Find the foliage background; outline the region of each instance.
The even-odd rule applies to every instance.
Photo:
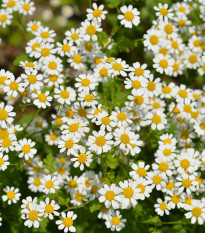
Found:
[[[99,34],[99,38],[100,42],[107,39],[108,35],[112,35],[119,25],[117,18],[119,12],[120,6],[131,4],[140,10],[141,14],[141,22],[139,26],[132,29],[126,29],[122,27],[119,32],[114,35],[115,44],[111,50],[107,52],[107,56],[115,56],[126,60],[129,65],[137,61],[148,64],[148,68],[152,71],[152,57],[145,53],[142,41],[143,35],[150,27],[152,22],[155,18],[155,12],[152,8],[160,2],[171,4],[178,1],[164,0],[100,0],[95,2],[98,4],[104,4],[109,12],[103,26],[104,32]],[[42,11],[48,8],[52,9],[55,16],[60,14],[60,8],[53,8],[48,4],[49,0],[34,0],[37,10],[34,15],[30,18],[23,17],[21,20],[17,14],[12,25],[4,29],[0,28],[0,36],[3,42],[0,46],[0,69],[10,70],[16,77],[24,71],[18,67],[19,61],[26,60],[28,56],[24,55],[26,42],[31,39],[28,34],[24,34],[24,28],[28,20],[35,19],[42,21],[44,25],[49,27],[57,32],[57,41],[61,41],[64,36],[64,32],[72,27],[78,27],[85,18],[87,8],[91,6],[91,1],[85,0],[62,0],[62,5],[66,5],[77,6],[79,14],[73,16],[63,28],[58,25],[55,17],[49,22],[43,22],[41,15]],[[161,195],[160,192],[152,192],[152,196],[144,201],[140,201],[136,208],[128,210],[122,210],[121,213],[127,220],[126,227],[120,232],[125,233],[139,233],[144,232],[161,233],[159,232],[173,233],[204,232],[204,226],[191,225],[187,222],[183,221],[185,215],[178,210],[174,210],[169,216],[158,217],[155,212],[153,207],[156,200]],[[3,219],[3,225],[0,229],[0,233],[28,233],[32,232],[45,233],[51,233],[58,232],[57,227],[53,221],[43,220],[40,229],[29,229],[23,225],[23,221],[20,216],[20,208],[21,202],[9,206],[0,200],[0,209]],[[99,205],[96,201],[84,207],[73,211],[79,216],[75,222],[77,233],[100,233],[111,232],[105,226],[103,220],[97,219]],[[0,172],[0,192],[6,185],[19,187],[22,199],[30,195],[34,198],[35,194],[30,192],[27,187],[27,176],[23,169],[23,165],[19,164],[16,166],[11,166],[4,172]],[[176,78],[175,83],[183,83],[193,88],[200,88],[204,82],[204,78],[197,75],[195,71],[190,72]],[[147,137],[146,146],[140,154],[139,158],[151,164],[154,151],[156,151],[158,135],[154,135],[154,137]],[[109,178],[118,181],[126,179],[126,172],[118,161],[106,159],[109,165],[108,172]],[[116,104],[123,105],[122,93],[123,89],[122,83],[119,81],[116,86],[115,97]],[[42,158],[53,151],[43,143],[39,141],[37,150],[42,151]],[[16,118],[16,122],[28,122],[33,114],[26,114],[22,119],[22,113],[20,109]],[[108,97],[102,101],[108,101],[109,97],[109,84],[103,87],[104,94]],[[155,77],[159,76],[163,80],[169,81],[171,77],[154,73]],[[62,190],[58,195],[63,198],[58,201],[63,203],[66,198],[68,198]],[[196,12],[190,14],[194,22],[199,24]],[[13,164],[18,163],[16,156],[11,154],[10,161]],[[73,169],[72,174],[80,175],[78,169]],[[32,109],[27,109],[24,113],[28,112],[32,112]],[[183,224],[180,223],[181,219]]]

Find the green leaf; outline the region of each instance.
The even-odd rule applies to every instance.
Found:
[[[113,171],[109,171],[111,172],[107,172],[106,176],[104,178],[104,183],[109,185],[113,182],[115,181],[115,172]]]
[[[33,119],[33,114],[23,114],[18,122],[18,124],[23,125],[21,126],[26,125]]]
[[[96,199],[95,201],[91,202],[90,207],[89,208],[91,213],[92,213],[100,209],[101,205]]]
[[[13,65],[18,66],[19,66],[20,62],[23,61],[29,61],[30,60],[28,56],[29,55],[23,54],[19,55],[21,56],[15,57],[17,58],[13,61]]]
[[[125,0],[106,0],[107,6],[112,9],[113,8],[117,7],[125,2],[123,1]]]
[[[54,172],[58,170],[59,169],[55,168],[54,167],[56,163],[56,161],[53,155],[52,154],[48,154],[46,158],[44,159],[43,160],[44,164],[44,168],[48,170],[50,172]]]
[[[62,197],[59,196],[58,199],[58,204],[68,206],[70,199],[71,198],[66,198],[66,199]]]
[[[107,159],[107,163],[109,168],[114,169],[118,166],[119,162],[119,159],[115,157],[111,156],[108,156]]]

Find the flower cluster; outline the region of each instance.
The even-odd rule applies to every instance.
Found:
[[[5,96],[0,105],[0,172],[10,169],[10,159],[16,156],[16,166],[22,164],[27,176],[28,189],[36,196],[22,198],[21,215],[25,226],[39,228],[43,219],[55,220],[59,230],[75,232],[74,222],[78,216],[70,210],[97,202],[98,218],[104,220],[107,228],[118,231],[125,227],[127,220],[121,214],[125,210],[134,208],[141,202],[150,198],[152,192],[156,192],[158,196],[153,207],[159,216],[168,215],[175,209],[180,209],[184,216],[193,223],[203,224],[205,220],[205,200],[203,196],[205,185],[203,175],[205,168],[205,89],[193,89],[172,81],[168,83],[151,71],[147,64],[134,63],[130,65],[120,57],[107,56],[113,45],[113,37],[99,44],[99,35],[103,32],[102,23],[108,13],[104,6],[93,3],[92,8],[87,9],[86,19],[81,23],[80,27],[67,30],[60,42],[56,38],[56,32],[48,27],[43,26],[40,21],[30,21],[27,25],[26,30],[32,37],[25,48],[28,59],[20,62],[24,72],[17,77],[10,71],[0,69],[0,87]],[[171,5],[169,9],[167,4],[155,6],[157,19],[144,36],[144,46],[154,55],[153,66],[158,73],[175,77],[190,69],[197,70],[201,76],[205,73],[204,25],[193,26],[188,16],[193,9],[198,9],[200,13],[199,17],[204,21],[204,0],[192,5],[185,1]],[[33,2],[28,0],[22,1],[2,0],[4,9],[0,10],[0,27],[11,23],[12,13],[18,11],[23,14],[31,14],[34,10]],[[140,24],[140,11],[131,5],[121,7],[118,17],[120,24],[128,29]],[[6,186],[3,190],[2,201],[11,205],[19,201],[22,194],[20,187]],[[31,112],[28,120],[17,122],[16,117],[20,111],[26,115],[25,108]],[[155,140],[155,151],[145,158],[151,137]],[[120,166],[125,174],[118,179],[114,178]],[[117,91],[124,103],[118,104],[119,100],[116,96]],[[120,93],[119,87],[122,87],[126,95]],[[185,32],[187,38],[183,38]]]

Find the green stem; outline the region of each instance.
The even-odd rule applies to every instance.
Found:
[[[112,80],[112,97],[111,110],[113,110],[114,99],[115,89],[115,77],[113,77]]]
[[[60,212],[60,213],[69,211],[70,210],[80,208],[86,205],[92,201],[90,200],[86,201],[86,202],[82,204],[77,206],[69,207],[66,209]]]
[[[38,114],[40,112],[41,108],[39,108],[35,113],[33,116],[33,118],[32,118],[24,129],[25,130],[29,127],[32,122]]]

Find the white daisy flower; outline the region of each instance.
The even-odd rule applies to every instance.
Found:
[[[43,217],[45,218],[47,217],[51,220],[55,219],[54,218],[54,216],[59,216],[59,212],[57,210],[61,209],[59,208],[61,207],[57,204],[56,203],[54,200],[50,200],[48,197],[45,199],[45,203],[44,201],[40,201],[40,204],[39,205],[42,209],[44,213]]]
[[[94,135],[90,135],[87,142],[87,145],[91,151],[95,151],[98,154],[104,153],[105,152],[109,152],[107,151],[111,150],[111,146],[113,145],[112,136],[111,132],[106,134],[104,130],[103,132],[102,130],[98,132],[94,131],[91,133]]]
[[[0,171],[3,171],[7,169],[7,166],[11,163],[8,161],[9,159],[8,155],[3,155],[3,153],[0,153]]]
[[[19,151],[19,155],[18,153],[19,158],[25,157],[26,160],[30,160],[28,159],[33,158],[37,151],[34,147],[36,143],[34,142],[30,139],[28,139],[24,138],[24,139],[18,141],[18,143],[16,147],[16,151]]]
[[[128,5],[130,6],[122,6],[120,9],[123,14],[124,15],[118,15],[118,19],[122,21],[121,22],[119,22],[127,28],[132,28],[133,24],[134,26],[138,26],[140,22],[140,16],[139,18],[140,13],[135,7],[134,9],[132,5]]]
[[[76,213],[75,215],[73,211],[68,211],[67,214],[63,212],[64,213],[61,213],[62,220],[57,220],[56,223],[58,226],[59,224],[58,229],[60,230],[64,229],[64,231],[65,233],[69,231],[71,232],[75,232],[76,230],[77,229],[73,226],[73,222],[77,217]]]
[[[19,193],[19,189],[18,188],[6,186],[3,190],[5,193],[6,191],[6,195],[4,195],[3,194],[2,199],[5,203],[5,201],[8,201],[9,206],[10,205],[13,203],[15,204],[20,199],[21,193]]]

